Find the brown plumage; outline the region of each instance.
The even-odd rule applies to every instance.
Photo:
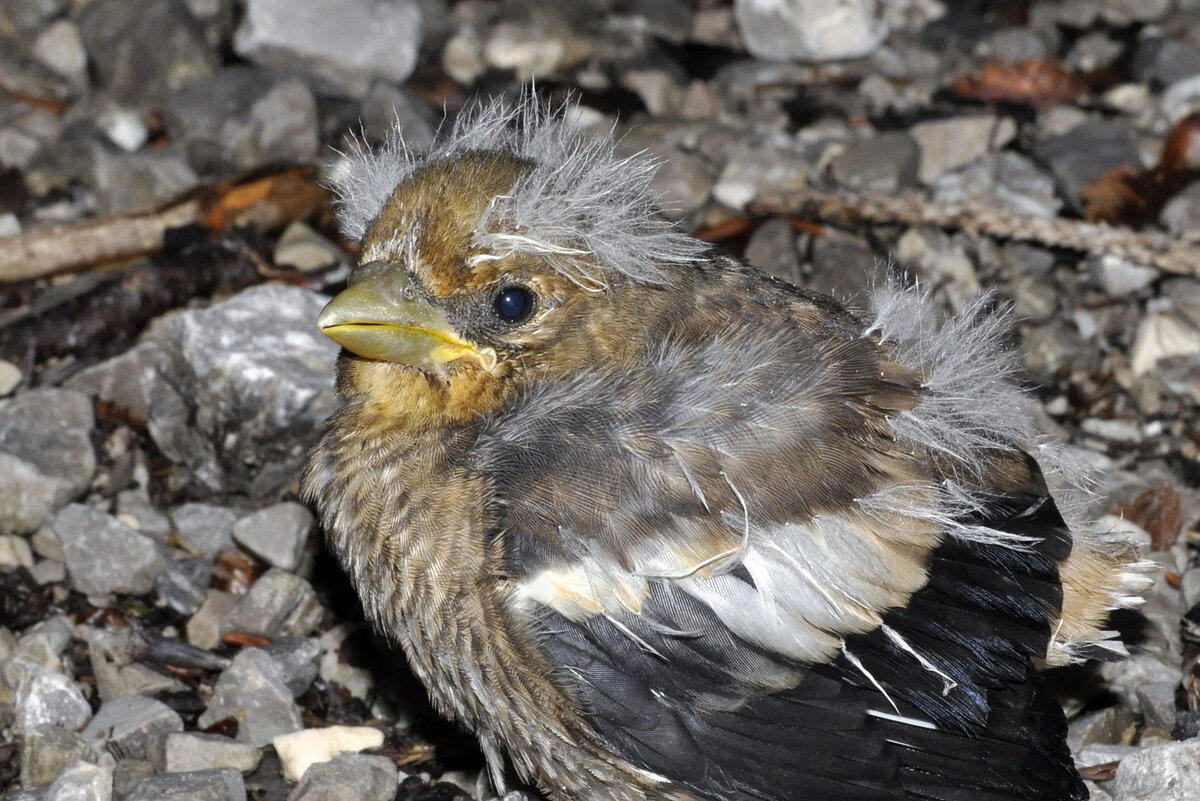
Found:
[[[610,142],[587,142],[528,103],[512,112],[497,104],[478,110],[427,156],[414,160],[394,141],[381,154],[361,154],[342,187],[346,231],[363,237],[362,264],[318,324],[341,344],[337,386],[343,403],[311,457],[303,485],[373,622],[400,643],[438,708],[476,731],[498,785],[508,756],[519,774],[557,799],[1069,799],[1084,794],[1064,742],[1065,722],[1037,673],[1038,666],[1119,648],[1097,630],[1110,608],[1131,604],[1143,581],[1127,550],[1067,529],[1033,456],[1035,438],[1000,340],[1003,322],[973,309],[938,328],[927,296],[888,284],[874,293],[871,313],[856,317],[832,299],[771,279],[676,232],[652,214],[646,163],[615,156]]]

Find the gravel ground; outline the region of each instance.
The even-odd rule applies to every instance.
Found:
[[[1181,248],[1200,241],[1200,3],[1195,0],[862,1],[547,0],[5,0],[0,6],[0,260],[41,232],[66,249],[55,227],[218,195],[143,258],[104,258],[76,277],[0,278],[0,799],[440,799],[493,797],[472,742],[431,714],[400,659],[366,629],[352,591],[325,554],[311,513],[296,502],[296,470],[331,408],[333,344],[312,330],[317,310],[344,281],[354,248],[335,233],[318,179],[337,170],[351,130],[372,143],[398,120],[411,147],[428,145],[444,109],[451,116],[477,95],[516,94],[532,76],[545,98],[577,97],[576,123],[662,157],[656,185],[678,223],[782,277],[850,298],[892,262],[932,287],[950,309],[986,290],[1015,309],[1012,343],[1021,350],[1044,427],[1097,470],[1096,512],[1140,539],[1161,569],[1144,608],[1115,620],[1132,651],[1127,661],[1060,670],[1054,678],[1071,718],[1070,742],[1097,799],[1200,799],[1200,356],[1200,258],[1171,265],[1063,236],[990,238],[978,220],[1001,213],[1070,233],[1089,220],[1166,235]],[[967,203],[972,210],[922,227],[909,216],[782,213],[777,200],[815,194],[903,199],[921,209]],[[275,188],[280,213],[253,226],[233,212],[261,187]]]

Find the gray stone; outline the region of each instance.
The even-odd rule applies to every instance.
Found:
[[[32,530],[48,520],[53,513],[88,488],[96,469],[95,455],[89,438],[94,422],[91,400],[83,393],[60,389],[35,389],[19,393],[13,398],[0,401],[0,531],[23,532]]]
[[[241,772],[233,768],[217,769],[153,775],[134,781],[121,801],[246,801],[246,791]]]
[[[224,622],[223,631],[238,631],[273,638],[285,635],[306,635],[316,629],[323,613],[315,592],[308,581],[278,568],[271,568],[257,580],[247,593],[239,597]]]
[[[178,147],[171,146],[134,153],[125,152],[105,143],[99,143],[91,149],[91,168],[87,183],[95,193],[99,210],[105,213],[115,213],[154,206],[189,191],[199,185],[200,179]]]
[[[328,298],[293,286],[265,285],[254,287],[206,309],[187,310],[168,318],[158,335],[173,359],[171,382],[187,401],[195,441],[188,443],[164,443],[155,435],[156,412],[151,412],[150,431],[168,457],[191,468],[200,479],[216,488],[245,490],[258,497],[273,495],[293,482],[324,420],[335,408],[332,367],[338,346],[315,330],[314,320]]]
[[[74,627],[72,621],[65,615],[57,614],[30,627],[23,632],[17,642],[13,657],[25,659],[52,670],[59,670],[61,666],[60,656],[73,639]]]
[[[67,12],[70,5],[69,0],[6,0],[0,7],[0,30],[18,32],[39,28],[51,20]]]
[[[175,711],[161,702],[141,695],[130,695],[106,701],[82,733],[83,740],[99,754],[106,746],[126,758],[145,759],[154,740],[164,738],[169,732],[179,732],[183,730],[183,721]]]
[[[1065,58],[1065,65],[1079,72],[1094,72],[1112,66],[1125,52],[1124,44],[1116,41],[1104,31],[1093,31],[1082,36],[1072,45]]]
[[[238,519],[237,514],[229,508],[201,503],[186,503],[172,510],[171,516],[180,539],[189,549],[193,549],[211,561],[221,551],[233,546],[233,527]]]
[[[203,649],[211,649],[220,644],[220,635],[226,619],[236,603],[236,596],[220,590],[209,589],[200,607],[187,623],[186,634],[189,643]]]
[[[1170,301],[1171,305],[1178,314],[1193,325],[1200,329],[1200,283],[1197,279],[1185,277],[1172,277],[1163,282],[1161,289],[1161,294]]]
[[[1194,236],[1200,229],[1200,180],[1190,184],[1172,197],[1164,206],[1159,216],[1159,220],[1163,226],[1173,233],[1179,236]]]
[[[129,695],[140,694],[150,695],[161,692],[178,691],[186,688],[179,680],[154,670],[148,666],[133,661],[135,654],[146,647],[140,637],[129,628],[104,629],[89,627],[83,630],[83,638],[88,644],[89,657],[96,680],[96,689],[101,699],[106,702]]]
[[[387,757],[359,754],[343,754],[328,761],[315,764],[306,770],[299,783],[288,796],[288,801],[339,801],[348,797],[362,801],[390,801],[397,795],[398,773],[396,766]]]
[[[315,519],[309,510],[301,504],[289,501],[268,507],[243,518],[234,525],[232,533],[234,540],[273,566],[288,571],[295,571],[300,564],[307,544],[315,528]]]
[[[1169,732],[1174,728],[1176,716],[1176,708],[1175,697],[1178,684],[1173,682],[1150,682],[1137,687],[1136,694],[1146,727]]]
[[[1167,37],[1148,37],[1139,41],[1135,47],[1130,67],[1134,78],[1139,82],[1162,87],[1200,74],[1200,46],[1188,41]]]
[[[17,731],[31,731],[40,726],[54,725],[73,730],[82,727],[91,716],[92,710],[76,683],[63,674],[40,667],[36,667],[29,671],[16,690],[13,697],[14,727]]]
[[[759,146],[736,146],[731,148],[725,165],[712,188],[712,196],[718,201],[732,208],[742,209],[753,200],[763,194],[779,192],[787,194],[799,192],[806,185],[810,166],[799,154],[781,147],[764,144]]]
[[[342,661],[342,648],[346,640],[360,629],[350,624],[341,623],[322,633],[319,639],[321,651],[319,674],[326,682],[332,682],[346,689],[354,697],[366,700],[371,696],[374,688],[374,676],[370,670]]]
[[[1161,19],[1170,12],[1172,5],[1172,0],[1100,0],[1098,7],[1100,18],[1114,26],[1125,26],[1135,23],[1141,23],[1150,22]],[[1096,3],[1087,3],[1095,7]]]
[[[328,268],[342,261],[344,255],[339,247],[301,221],[294,221],[288,226],[280,237],[273,253],[273,260],[276,265],[295,269],[304,272],[312,272]]]
[[[20,776],[22,784],[26,786],[49,784],[69,766],[83,758],[87,749],[84,740],[76,733],[58,725],[42,725],[25,732],[22,743]]]
[[[235,35],[234,47],[238,54],[255,63],[278,68],[303,70],[313,77],[322,91],[350,97],[363,96],[373,79],[379,78],[401,83],[413,72],[421,40],[422,18],[417,3],[406,0],[248,0],[246,13]]]
[[[66,581],[66,570],[65,565],[62,561],[50,559],[42,559],[35,562],[30,569],[30,574],[37,583],[41,585],[60,583]]]
[[[1128,126],[1120,122],[1105,120],[1088,120],[1059,135],[1038,142],[1035,146],[1036,156],[1046,164],[1062,187],[1065,198],[1072,207],[1082,211],[1082,191],[1109,169],[1126,165],[1141,169],[1141,157]]]
[[[939,229],[914,227],[905,232],[898,241],[895,248],[896,258],[920,277],[935,285],[945,285],[945,291],[954,309],[962,309],[980,293],[981,287],[973,265],[962,242]]]
[[[120,521],[142,533],[164,542],[168,539],[172,526],[169,517],[153,505],[146,490],[139,487],[118,492],[116,516]]]
[[[1136,724],[1133,711],[1125,706],[1112,706],[1081,715],[1068,724],[1067,743],[1072,752],[1077,754],[1093,744],[1120,744],[1128,730]]]
[[[121,407],[128,413],[133,421],[143,423],[149,419],[149,408],[172,402],[163,395],[168,389],[160,374],[169,364],[168,355],[157,342],[140,342],[119,355],[80,372],[67,381],[68,387]],[[176,396],[173,404],[182,406],[182,401]]]
[[[219,768],[233,768],[244,774],[252,773],[262,761],[262,750],[255,745],[239,742],[219,735],[198,733],[172,733],[167,735],[164,743],[162,772],[173,773],[204,770]]]
[[[1011,151],[986,155],[957,169],[944,173],[933,182],[931,195],[936,202],[951,203],[970,201],[1040,217],[1054,217],[1062,205],[1055,192],[1054,180],[1029,159]]]
[[[1100,664],[1100,673],[1108,683],[1111,691],[1136,709],[1137,699],[1136,693],[1139,686],[1154,682],[1175,683],[1180,679],[1178,663],[1172,664],[1168,659],[1149,653],[1138,652],[1121,661]]]
[[[1006,27],[998,30],[981,40],[975,48],[975,54],[980,57],[999,61],[1009,64],[1017,64],[1032,59],[1044,59],[1047,55],[1047,44],[1035,31],[1025,27]]]
[[[64,770],[47,789],[44,801],[109,801],[112,797],[112,770],[82,761],[78,761]]]
[[[192,615],[196,613],[205,599],[214,572],[212,563],[205,558],[189,557],[168,561],[165,568],[156,579],[155,588],[160,601],[170,608],[184,615]]]
[[[78,19],[81,35],[91,63],[102,85],[119,99],[135,105],[157,101],[170,91],[211,74],[217,63],[217,56],[205,43],[202,29],[182,0],[95,0],[84,8]]]
[[[1106,764],[1120,761],[1129,755],[1139,750],[1136,746],[1096,743],[1086,746],[1073,757],[1077,767],[1088,767]]]
[[[1200,567],[1190,567],[1182,574],[1180,590],[1183,596],[1185,606],[1189,609],[1200,602]]]
[[[796,284],[801,283],[800,263],[799,254],[796,247],[796,233],[788,219],[769,219],[756,229],[749,239],[744,254],[745,259],[753,266],[768,273],[782,278]]]
[[[872,52],[886,37],[889,29],[882,19],[880,5],[866,0],[735,0],[734,15],[747,49],[757,58],[770,61],[794,59],[819,62],[861,57]]]
[[[208,78],[193,83],[171,94],[163,108],[168,130],[173,139],[184,144],[190,164],[201,173],[217,174],[234,169],[252,169],[271,162],[308,162],[314,159],[319,145],[316,101],[310,89],[299,79],[250,66],[228,67]]]
[[[318,665],[320,654],[320,642],[318,638],[312,637],[307,638],[292,635],[276,639],[262,649],[274,659],[279,666],[285,682],[294,696],[298,696],[310,686],[318,674]]]
[[[944,173],[974,161],[991,151],[1000,149],[1016,135],[1016,127],[1012,120],[991,115],[972,115],[919,123],[911,127],[910,133],[920,149],[918,179],[927,185]]]
[[[843,231],[831,227],[826,229],[825,234],[811,239],[811,269],[801,284],[807,288],[845,299],[863,291],[872,284],[878,273],[876,266],[877,256],[862,236]]]
[[[1093,275],[1107,293],[1115,298],[1123,298],[1148,288],[1160,275],[1159,271],[1121,258],[1112,253],[1088,259],[1088,266]]]
[[[114,592],[144,594],[153,588],[156,577],[167,564],[154,540],[138,532],[111,516],[80,504],[70,504],[55,517],[52,526],[62,544],[72,584],[77,590],[88,595],[102,595]]]
[[[1111,786],[1114,801],[1186,801],[1200,797],[1200,738],[1181,742],[1172,742],[1149,748],[1141,749],[1124,757],[1118,766],[1116,776]]]
[[[279,664],[260,648],[247,648],[238,654],[216,682],[209,705],[198,721],[199,727],[206,727],[231,715],[239,722],[237,741],[260,746],[268,744],[276,736],[303,728],[300,712],[286,683],[286,678]]]
[[[376,81],[359,104],[359,121],[363,135],[370,142],[380,141],[393,129],[399,130],[408,146],[417,152],[428,150],[434,142],[435,121],[423,101],[411,92],[386,81]]]
[[[911,136],[905,132],[881,133],[852,143],[830,165],[831,176],[842,186],[848,189],[870,195],[878,194],[893,195],[903,188],[912,187],[916,182],[921,151]]]

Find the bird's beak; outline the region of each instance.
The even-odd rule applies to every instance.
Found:
[[[488,371],[496,365],[496,353],[492,348],[478,346],[461,338],[440,311],[416,291],[405,268],[380,263],[359,267],[364,276],[334,297],[324,308],[317,319],[318,329],[351,352],[369,359],[399,363],[440,375],[451,362],[469,360]]]

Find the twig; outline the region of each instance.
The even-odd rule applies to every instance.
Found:
[[[254,225],[268,232],[329,206],[329,193],[314,182],[309,168],[294,168],[263,176],[236,179],[213,187],[208,187],[150,210],[135,211],[110,217],[31,231],[0,239],[0,285],[39,278],[59,273],[82,270],[116,260],[154,254],[162,248],[164,234],[167,230],[193,224],[202,224],[212,229],[220,229],[230,225]]]
[[[146,255],[160,250],[165,230],[199,222],[203,213],[200,200],[193,199],[161,209],[30,231],[0,239],[0,284],[29,280],[120,259]]]
[[[936,203],[914,194],[870,197],[847,193],[806,192],[795,196],[774,195],[763,197],[751,204],[749,212],[759,215],[810,217],[824,222],[918,225],[963,231],[969,235],[1033,242],[1049,247],[1070,249],[1091,255],[1112,255],[1165,272],[1200,277],[1200,248],[1162,232],[1138,232],[1101,223],[1090,223],[1060,218],[1042,218],[971,202]]]

